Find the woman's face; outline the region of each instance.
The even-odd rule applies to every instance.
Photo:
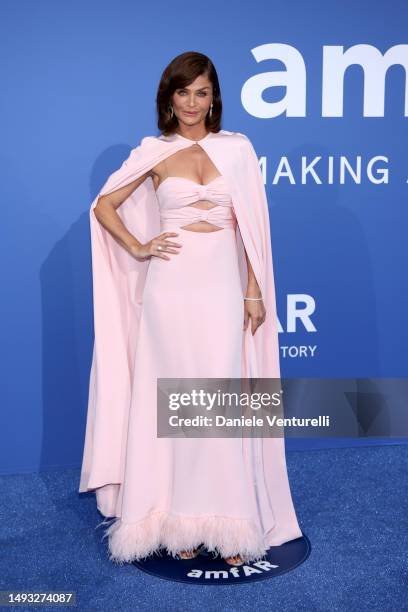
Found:
[[[179,122],[189,127],[199,124],[204,121],[212,101],[212,84],[207,75],[200,75],[189,85],[184,88],[176,89],[173,95],[172,103],[175,114]]]

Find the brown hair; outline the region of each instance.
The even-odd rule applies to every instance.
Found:
[[[165,135],[169,135],[174,132],[178,124],[178,120],[176,116],[171,117],[170,112],[170,105],[171,97],[176,89],[183,88],[190,84],[200,75],[206,74],[213,87],[213,98],[212,117],[207,113],[205,120],[205,124],[207,129],[212,132],[218,132],[221,127],[222,103],[219,83],[217,73],[213,64],[207,56],[198,52],[189,51],[176,56],[168,65],[163,72],[159,85],[156,98],[156,102],[158,119],[157,124],[160,131]]]

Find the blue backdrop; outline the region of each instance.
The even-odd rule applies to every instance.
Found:
[[[403,377],[407,375],[407,185],[408,45],[407,34],[408,6],[405,2],[381,3],[317,0],[312,5],[300,1],[243,3],[207,1],[199,4],[157,0],[154,4],[128,1],[2,1],[0,5],[1,59],[1,173],[3,293],[2,308],[3,382],[0,469],[2,473],[81,465],[93,336],[89,206],[101,186],[145,135],[157,134],[154,99],[161,72],[173,57],[190,49],[210,55],[219,73],[224,106],[223,129],[247,133],[256,148],[265,177],[270,210],[279,317],[282,373],[288,377]],[[295,309],[307,308],[307,317],[293,318]]]

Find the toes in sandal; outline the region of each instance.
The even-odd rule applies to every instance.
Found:
[[[182,551],[176,554],[175,557],[178,560],[188,560],[192,559],[196,557],[200,554],[202,548],[202,544],[200,546],[196,548],[189,551]],[[182,555],[189,555],[187,556],[180,556]]]
[[[224,558],[224,560],[228,565],[239,566],[243,565],[245,563],[244,562],[240,556],[241,555],[235,555],[235,556]]]

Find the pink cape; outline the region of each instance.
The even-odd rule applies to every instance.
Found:
[[[149,261],[133,258],[97,220],[93,213],[99,196],[111,193],[137,179],[162,160],[195,142],[176,133],[169,136],[147,136],[135,147],[119,169],[110,176],[92,203],[90,213],[92,251],[95,340],[90,377],[88,411],[79,493],[96,489],[99,510],[113,516],[116,502],[115,495],[123,478],[125,460],[127,427],[133,380],[133,370],[144,284]],[[243,338],[242,378],[280,378],[278,331],[268,205],[258,159],[250,140],[242,133],[221,130],[198,141],[228,183],[237,220],[236,235],[243,295],[246,291],[247,269],[244,246],[261,290],[267,314],[266,319],[253,336],[250,323]],[[267,538],[268,545],[278,545],[302,535],[295,515],[288,481],[283,438],[246,439],[253,452],[261,455],[266,487],[264,503],[273,507],[275,527]],[[152,180],[149,176],[124,202],[117,211],[127,228],[140,242],[145,243],[160,233],[160,212]]]

